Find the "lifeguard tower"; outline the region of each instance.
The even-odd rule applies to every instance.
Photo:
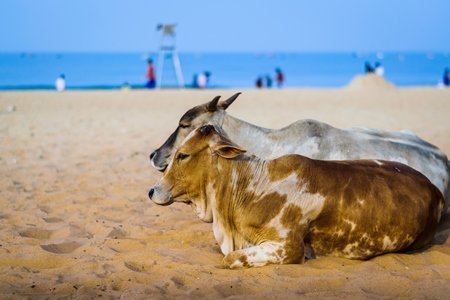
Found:
[[[179,87],[184,89],[184,82],[180,63],[178,55],[176,48],[176,41],[175,26],[178,24],[158,24],[156,29],[162,33],[159,51],[158,64],[157,79],[157,87],[161,89],[162,82],[162,78],[164,67],[164,62],[167,57],[172,59],[173,64],[175,71]]]

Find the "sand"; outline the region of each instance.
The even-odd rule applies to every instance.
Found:
[[[31,91],[0,92],[0,299],[88,299],[101,297],[108,299],[279,299],[442,299],[450,297],[450,213],[446,214],[431,245],[424,250],[411,254],[390,254],[363,261],[334,258],[322,258],[308,261],[303,265],[287,265],[238,270],[221,269],[222,254],[213,237],[211,225],[201,222],[187,205],[177,204],[161,208],[148,200],[147,191],[162,175],[149,164],[149,154],[163,143],[176,126],[180,117],[188,108],[208,101],[218,94],[228,98],[238,90],[133,90],[129,91]],[[227,111],[232,115],[263,127],[280,128],[298,119],[313,118],[338,127],[365,126],[393,130],[409,129],[450,155],[450,89],[424,88],[399,88],[362,76],[343,89],[319,89],[245,90]]]

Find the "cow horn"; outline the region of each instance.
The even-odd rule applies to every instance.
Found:
[[[208,111],[213,112],[217,110],[217,104],[221,96],[216,96],[215,98],[208,103],[207,107]]]
[[[225,110],[226,109],[231,105],[234,101],[241,93],[242,92],[239,92],[235,94],[228,99],[224,101],[221,101],[219,104],[220,107]]]

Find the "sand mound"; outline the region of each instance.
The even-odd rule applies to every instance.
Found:
[[[382,77],[379,76],[375,74],[368,74],[364,75],[358,75],[353,78],[350,82],[347,88],[354,90],[365,90],[369,89],[390,90],[395,89],[395,86],[391,83],[387,81]]]

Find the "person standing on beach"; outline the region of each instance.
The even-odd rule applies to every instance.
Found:
[[[211,87],[211,73],[208,71],[203,72],[205,73],[201,73],[197,75],[196,80],[196,87],[201,89],[205,89]]]
[[[449,68],[445,68],[443,76],[443,82],[444,86],[448,87],[449,85],[450,87],[450,70]]]
[[[156,84],[153,61],[152,59],[148,59],[147,63],[148,63],[147,75],[146,76],[147,80],[146,87],[150,89],[151,89],[155,88]]]
[[[266,87],[270,89],[272,86],[272,77],[271,79],[270,75],[267,74],[265,78],[266,80]]]
[[[196,87],[201,89],[205,89],[207,84],[207,79],[205,74],[203,73],[201,73],[197,75],[196,80]]]
[[[280,68],[276,68],[276,81],[279,88],[281,88],[283,86],[284,82],[284,75],[281,70]]]
[[[258,77],[255,83],[257,89],[258,87],[258,89],[262,88],[263,83],[262,82],[262,77]]]
[[[378,76],[383,77],[384,73],[384,68],[381,64],[380,62],[376,62],[375,65],[375,71],[374,71]]]
[[[374,73],[374,70],[369,62],[366,61],[365,64],[365,73],[367,74]]]
[[[55,83],[55,87],[57,91],[64,91],[65,89],[65,76],[66,75],[62,74],[56,79]]]

